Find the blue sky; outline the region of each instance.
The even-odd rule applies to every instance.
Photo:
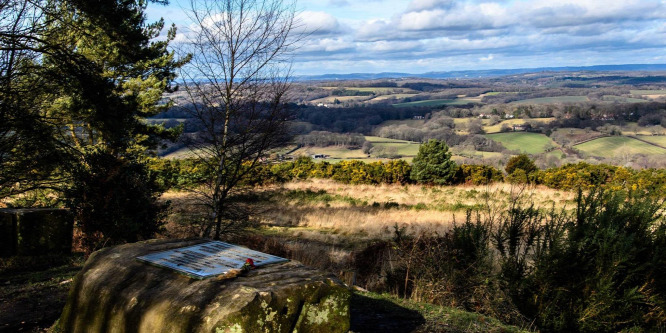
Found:
[[[519,68],[639,63],[666,63],[666,0],[641,1],[637,0],[547,0],[542,1],[468,0],[462,1],[440,0],[302,0],[297,3],[301,23],[310,31],[314,31],[294,55],[294,74],[309,75],[330,73],[391,72],[422,73],[432,71],[505,68]],[[163,16],[167,23],[175,23],[181,31],[186,31],[188,23],[181,7],[187,4],[188,0],[172,0],[168,7],[151,4],[148,9],[148,18],[153,21]]]

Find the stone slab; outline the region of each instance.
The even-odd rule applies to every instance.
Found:
[[[259,267],[271,264],[289,261],[287,259],[256,251],[240,246],[219,241],[210,241],[204,243],[170,250],[153,253],[143,256],[137,257],[138,260],[177,271],[192,277],[202,279],[228,273],[232,271],[241,269],[245,264],[247,259],[252,259],[255,266]]]
[[[331,275],[305,266],[295,261],[273,264],[258,268],[231,279],[212,278],[204,279],[193,279],[171,270],[143,263],[134,258],[149,254],[203,243],[207,240],[190,240],[168,241],[162,240],[123,245],[105,249],[93,253],[73,282],[66,305],[60,319],[53,328],[55,332],[89,333],[104,332],[112,333],[147,332],[232,332],[236,333],[277,332],[345,333],[349,331],[350,292],[345,286]]]

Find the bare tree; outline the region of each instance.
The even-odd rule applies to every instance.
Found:
[[[208,170],[203,186],[193,189],[200,197],[208,212],[202,236],[209,237],[214,231],[214,238],[219,239],[222,234],[239,230],[248,219],[238,205],[234,205],[230,199],[244,179],[263,159],[269,150],[283,145],[290,140],[288,125],[291,115],[285,103],[290,85],[290,55],[294,45],[302,36],[297,33],[295,2],[279,0],[191,0],[188,14],[196,27],[188,33],[180,49],[192,56],[189,65],[183,68],[181,75],[186,82],[183,86],[190,101],[188,108],[196,120],[199,131],[186,137],[186,142]]]

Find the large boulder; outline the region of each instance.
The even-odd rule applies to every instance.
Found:
[[[54,328],[56,332],[231,332],[348,332],[350,323],[349,290],[332,276],[304,266],[294,261],[260,267],[247,273],[231,279],[212,278],[197,280],[171,270],[147,264],[134,259],[149,253],[197,244],[204,240],[188,240],[184,241],[151,241],[112,247],[93,253],[73,282],[65,308]]]

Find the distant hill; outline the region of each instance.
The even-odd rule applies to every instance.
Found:
[[[531,73],[539,72],[594,71],[666,71],[666,64],[623,64],[621,65],[604,65],[590,66],[568,67],[550,67],[530,68],[508,69],[470,70],[435,72],[430,72],[419,74],[393,72],[373,73],[328,74],[318,75],[309,75],[297,76],[296,79],[305,81],[314,80],[367,80],[387,78],[408,78],[412,77],[417,78],[443,79],[458,78],[482,78]]]

